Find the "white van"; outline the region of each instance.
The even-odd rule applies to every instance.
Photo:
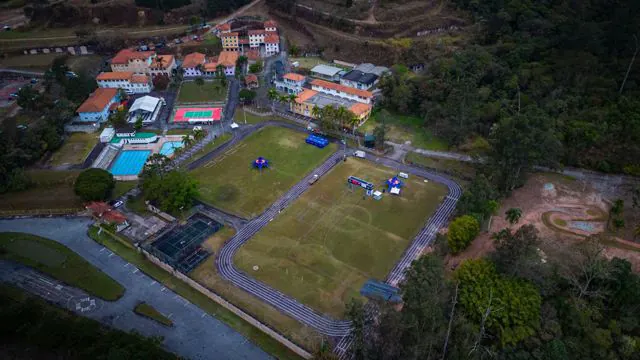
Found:
[[[366,154],[364,151],[358,150],[354,152],[354,156],[355,156],[359,158],[365,158]]]
[[[401,172],[398,175],[398,177],[405,178],[403,179],[408,179],[409,177],[409,175],[407,173]]]

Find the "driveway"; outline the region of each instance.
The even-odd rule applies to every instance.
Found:
[[[56,290],[60,284],[51,279],[15,265],[10,271],[17,272],[8,281],[38,282],[40,278],[50,283],[48,292],[57,291],[61,292],[57,299],[72,298],[74,311],[113,327],[127,331],[135,330],[146,336],[162,336],[164,340],[163,345],[170,351],[191,359],[272,359],[268,354],[226,325],[144,274],[134,266],[89,238],[86,233],[91,220],[84,218],[36,218],[0,220],[0,231],[25,232],[49,238],[65,245],[123,285],[126,289],[124,296],[116,302],[96,301],[92,306],[92,297],[77,289],[64,285],[60,290]],[[171,319],[174,323],[174,327],[166,327],[148,319],[133,314],[133,307],[140,301],[146,302]],[[0,270],[5,274],[8,264],[0,264]],[[3,278],[10,277],[3,273]]]

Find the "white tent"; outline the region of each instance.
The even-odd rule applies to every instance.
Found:
[[[150,123],[155,121],[162,105],[162,99],[146,95],[135,100],[128,112],[129,116],[128,123],[133,123],[137,120],[138,116],[143,116],[143,123]]]

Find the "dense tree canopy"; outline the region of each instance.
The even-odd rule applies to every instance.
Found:
[[[80,173],[74,185],[74,192],[85,201],[101,201],[109,198],[115,185],[115,182],[111,173],[103,169],[97,168],[91,168]]]
[[[447,235],[449,247],[453,253],[457,253],[468,247],[478,234],[480,230],[480,225],[477,219],[469,215],[464,215],[453,220],[449,226],[449,231]]]
[[[141,175],[143,193],[145,198],[153,202],[164,211],[176,214],[188,209],[192,206],[193,200],[198,194],[197,183],[188,173],[171,167],[171,161],[165,155],[155,154],[149,158]]]

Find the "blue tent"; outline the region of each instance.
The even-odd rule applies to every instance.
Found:
[[[253,163],[253,167],[258,169],[261,170],[264,168],[268,168],[269,167],[269,163],[268,160],[262,157],[258,157]]]
[[[312,134],[307,137],[306,142],[307,143],[315,146],[319,148],[323,148],[327,146],[329,142],[326,138],[313,134]]]
[[[392,303],[401,303],[402,299],[399,292],[399,289],[383,282],[370,279],[364,284],[360,290],[360,295],[370,298],[375,298],[383,300]]]
[[[388,187],[388,191],[389,191],[393,188],[402,188],[404,184],[403,183],[403,182],[396,177],[394,177],[387,180],[386,183]]]

